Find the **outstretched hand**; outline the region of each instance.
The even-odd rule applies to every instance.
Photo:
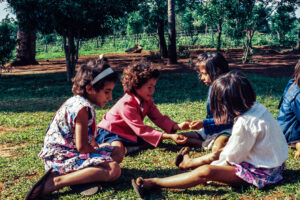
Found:
[[[190,121],[189,127],[190,129],[194,129],[198,130],[202,128],[203,128],[203,120],[196,120],[191,122]]]
[[[190,120],[188,120],[183,122],[179,124],[178,123],[178,127],[181,129],[179,130],[186,130],[190,129],[190,123],[193,121]]]
[[[178,144],[185,144],[187,142],[188,138],[186,136],[179,134],[176,134],[172,135],[172,140],[174,141]]]

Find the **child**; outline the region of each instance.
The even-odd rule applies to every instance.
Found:
[[[207,114],[206,119],[193,121],[189,120],[178,125],[182,130],[191,129],[195,129],[200,131],[188,132],[181,134],[188,137],[186,145],[196,147],[212,148],[213,153],[206,156],[207,160],[216,159],[221,150],[227,142],[231,132],[232,124],[231,122],[226,122],[221,125],[216,125],[212,116],[210,108],[209,93],[210,95],[211,87],[212,83],[221,75],[229,72],[228,63],[221,53],[212,53],[204,53],[199,56],[197,60],[196,66],[199,71],[199,77],[205,85],[209,86],[207,104]],[[187,154],[186,154],[189,148],[183,148],[179,153],[176,159],[175,164],[179,167],[183,169],[197,166],[203,163],[203,157],[200,163],[196,160],[189,158]]]
[[[65,186],[70,186],[89,183],[100,182],[108,182],[116,180],[120,175],[121,172],[118,163],[114,162],[110,155],[113,147],[106,145],[98,146],[94,139],[96,132],[95,111],[92,104],[95,104],[102,108],[104,107],[106,103],[112,99],[112,91],[119,76],[112,70],[108,64],[104,62],[91,61],[80,67],[73,81],[74,83],[72,89],[74,96],[68,99],[59,109],[56,113],[47,131],[43,147],[39,155],[45,162],[45,168],[47,172],[32,188],[28,193],[26,199],[32,199],[46,195]]]
[[[300,110],[299,112],[300,106],[300,60],[299,60],[295,67],[295,69],[293,77],[288,83],[285,89],[279,105],[279,112],[278,117],[277,119],[282,130],[288,143],[292,146],[296,146],[296,151],[294,157],[299,159],[300,155]]]
[[[111,143],[111,145],[115,147],[113,153],[114,155],[118,156],[117,162],[121,162],[125,154],[144,148],[149,147],[149,145],[156,147],[162,139],[173,139],[177,144],[185,143],[187,138],[181,135],[163,133],[143,123],[145,116],[148,116],[151,121],[168,133],[174,133],[179,129],[178,125],[167,116],[161,114],[154,103],[152,96],[155,91],[155,86],[159,75],[159,71],[151,68],[149,64],[145,62],[138,62],[140,63],[133,64],[124,69],[122,80],[123,89],[125,93],[123,97],[111,108],[109,112],[104,115],[102,121],[98,124],[99,129],[96,139],[98,143]]]
[[[214,161],[209,165],[203,165],[191,171],[184,173],[164,178],[153,178],[132,180],[132,184],[136,192],[141,195],[146,191],[156,188],[168,187],[169,188],[189,188],[208,181],[216,181],[238,186],[246,184],[251,184],[259,188],[269,184],[274,184],[282,179],[282,172],[285,167],[285,161],[288,157],[288,147],[281,130],[278,124],[266,107],[256,101],[256,95],[247,78],[241,72],[232,71],[220,77],[213,83],[210,96],[210,107],[216,124],[226,123],[229,119],[234,122],[231,135],[218,160]]]

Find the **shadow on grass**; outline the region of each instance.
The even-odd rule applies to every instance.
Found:
[[[109,183],[100,183],[101,187],[100,193],[110,192],[109,197],[117,196],[118,193],[127,193],[130,195],[129,191],[134,192],[131,184],[131,179],[135,179],[139,177],[145,177],[143,178],[152,177],[164,177],[173,175],[178,173],[178,170],[166,169],[161,169],[149,170],[131,169],[123,168],[121,177],[117,181]],[[191,190],[187,189],[186,190],[182,189],[161,189],[153,190],[145,194],[145,199],[165,199],[166,197],[164,193],[167,192],[177,193],[178,192],[182,193],[183,192],[189,195],[207,195],[220,196],[229,192],[222,188],[221,187],[218,191],[200,188],[196,190],[195,189]],[[57,193],[56,192],[48,196],[46,199],[57,199],[61,196],[67,196],[75,193],[71,190],[66,191]],[[111,191],[115,191],[112,194]]]

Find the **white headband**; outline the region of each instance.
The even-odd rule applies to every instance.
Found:
[[[112,74],[114,71],[110,68],[108,68],[106,69],[96,76],[92,82],[91,80],[91,85],[93,85],[102,79],[110,74]]]

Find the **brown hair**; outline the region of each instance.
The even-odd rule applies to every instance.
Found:
[[[229,122],[227,121],[234,121],[234,118],[242,114],[252,107],[252,106],[256,100],[256,94],[254,90],[246,76],[242,73],[235,70],[221,76],[213,82],[211,91],[210,96],[210,108],[213,115],[214,120],[216,124],[224,124]]]
[[[73,79],[73,84],[72,91],[74,95],[78,95],[86,97],[87,93],[86,91],[86,87],[89,83],[91,86],[91,83],[96,76],[106,69],[110,67],[110,66],[106,61],[108,60],[104,58],[100,60],[91,60],[86,63],[81,65],[78,69],[76,75]],[[106,82],[117,82],[118,80],[118,75],[115,71],[97,82],[93,85],[92,86],[97,92],[102,89],[104,88]]]
[[[151,67],[150,64],[144,61],[141,61],[130,65],[123,70],[123,73],[121,81],[122,83],[124,92],[131,93],[135,94],[135,90],[140,88],[151,79],[153,78],[157,80],[160,74],[158,70]]]
[[[298,87],[300,88],[300,61],[299,59],[295,67],[293,77]]]
[[[204,65],[207,72],[212,82],[215,80],[221,75],[228,72],[229,70],[228,63],[222,54],[218,52],[208,52],[200,54],[197,58],[197,62],[196,64],[197,68],[199,65]]]

